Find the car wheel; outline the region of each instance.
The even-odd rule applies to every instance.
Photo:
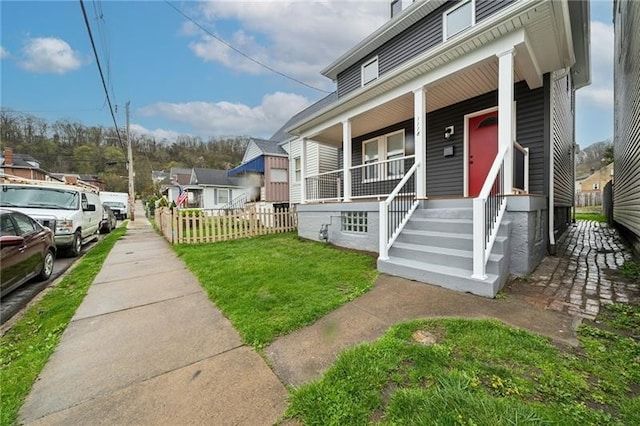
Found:
[[[82,240],[81,236],[80,231],[76,231],[74,235],[73,241],[71,246],[67,251],[67,255],[70,257],[77,257],[80,253],[82,244]]]
[[[53,271],[54,261],[55,258],[53,250],[48,250],[44,257],[44,261],[42,269],[38,277],[39,280],[44,281],[50,278]]]

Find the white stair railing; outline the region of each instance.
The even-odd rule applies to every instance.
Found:
[[[483,280],[487,278],[486,271],[486,265],[506,208],[506,199],[503,192],[503,181],[505,157],[509,148],[505,146],[498,152],[478,197],[473,199],[473,269],[472,278]]]
[[[415,181],[416,171],[420,163],[416,161],[413,165],[407,172],[392,192],[385,200],[380,202],[379,213],[379,259],[384,260],[388,260],[388,252],[393,243],[402,230],[417,207],[419,202],[415,197]],[[414,181],[409,180],[414,176]]]

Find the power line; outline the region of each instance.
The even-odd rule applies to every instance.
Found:
[[[102,83],[106,98],[109,106],[109,110],[113,121],[118,138],[122,148],[125,149],[124,143],[121,138],[117,123],[105,81],[104,75],[102,69],[99,59],[94,40],[91,30],[83,0],[79,0],[83,15],[85,23],[88,33],[98,68]]]
[[[323,93],[329,94],[330,92],[311,85],[275,69],[268,65],[250,56],[229,43],[220,37],[212,33],[193,18],[189,16],[169,1],[165,0],[166,3],[182,16],[194,24],[203,31],[218,41],[247,59],[264,68],[274,73],[304,86]]]

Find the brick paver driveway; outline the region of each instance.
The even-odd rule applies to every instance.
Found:
[[[507,286],[506,293],[514,296],[523,298],[532,303],[542,305],[546,308],[567,313],[573,316],[594,320],[603,304],[618,302],[625,303],[640,301],[640,283],[622,275],[621,269],[624,263],[633,260],[631,251],[614,228],[606,224],[593,221],[576,221],[557,243],[557,256],[547,256],[530,276],[511,280]]]

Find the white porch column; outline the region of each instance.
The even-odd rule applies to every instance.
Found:
[[[346,120],[342,122],[343,130],[343,183],[344,181],[343,201],[351,201],[352,191],[352,178],[351,174],[352,158],[352,148],[351,125],[351,120]]]
[[[300,183],[301,189],[301,204],[306,204],[306,172],[307,166],[306,168],[307,152],[307,138],[302,138],[301,154],[300,161],[300,169],[301,179]]]
[[[497,55],[499,61],[498,84],[498,151],[506,146],[507,148],[504,164],[503,185],[503,194],[511,194],[513,186],[513,114],[514,92],[514,63],[513,58],[516,51],[512,48],[502,53]]]
[[[426,198],[426,92],[424,87],[414,91],[414,145],[415,161],[419,163],[416,173],[416,197],[419,199]]]

